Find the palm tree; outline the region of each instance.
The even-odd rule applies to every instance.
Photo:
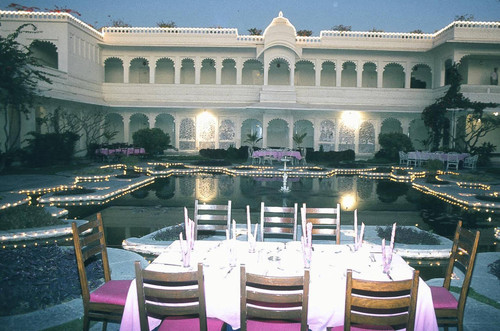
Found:
[[[307,135],[307,132],[305,132],[302,134],[295,133],[293,136],[293,140],[296,144],[299,149],[301,148],[301,144],[302,144],[304,139]]]
[[[252,144],[251,145],[252,151],[258,142],[262,140],[262,137],[259,137],[258,132],[253,132],[255,133],[248,133],[247,135],[247,139],[243,142],[248,143]]]

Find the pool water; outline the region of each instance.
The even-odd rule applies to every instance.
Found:
[[[496,214],[472,213],[433,197],[412,189],[411,184],[384,180],[367,179],[356,176],[334,176],[326,178],[288,178],[287,183],[291,191],[282,194],[283,178],[233,176],[217,174],[200,174],[196,175],[173,176],[166,178],[158,178],[151,184],[112,201],[105,205],[69,208],[71,218],[86,218],[101,210],[103,214],[106,236],[110,246],[120,246],[123,239],[130,237],[141,237],[166,226],[180,223],[183,219],[183,207],[187,207],[191,216],[194,208],[194,202],[197,198],[201,203],[216,204],[227,204],[228,199],[232,201],[233,218],[239,223],[246,223],[245,208],[249,204],[253,223],[258,221],[261,201],[273,206],[292,206],[297,203],[301,206],[304,202],[309,207],[333,207],[340,203],[342,208],[341,225],[353,225],[353,210],[358,209],[358,220],[368,225],[388,225],[395,222],[403,226],[417,226],[422,229],[429,230],[451,239],[455,230],[457,220],[462,219],[466,228],[481,231],[480,251],[499,251],[494,235],[494,227],[500,226],[500,222]]]

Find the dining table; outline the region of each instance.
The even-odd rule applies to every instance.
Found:
[[[248,242],[230,239],[219,241],[195,241],[190,257],[190,267],[183,267],[180,241],[175,241],[147,266],[148,270],[167,272],[182,272],[188,270],[197,270],[197,263],[203,263],[207,317],[220,319],[235,329],[240,328],[240,264],[245,264],[247,272],[271,276],[295,276],[304,274],[304,264],[302,243],[297,241],[287,242],[258,242],[252,251]],[[383,273],[381,245],[373,245],[364,243],[357,251],[353,245],[313,244],[310,265],[310,275],[308,317],[308,326],[311,331],[325,330],[330,327],[343,325],[346,287],[346,271],[352,269],[354,278],[388,282],[412,278],[413,270],[397,253],[393,255],[390,273]],[[415,323],[415,330],[438,330],[430,287],[420,278],[418,292]],[[140,330],[140,326],[136,285],[134,280],[129,289],[121,324],[120,330]],[[161,321],[149,316],[150,329],[157,327]]]
[[[302,156],[299,151],[287,150],[264,149],[263,149],[262,150],[258,150],[253,152],[252,156],[255,157],[263,157],[270,156],[277,160],[280,160],[285,157],[293,157],[297,159],[297,160],[301,160]]]

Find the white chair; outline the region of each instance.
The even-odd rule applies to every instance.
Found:
[[[408,153],[402,152],[404,151],[399,151],[399,157],[400,161],[399,164],[402,165],[407,165],[408,161]]]
[[[470,156],[465,158],[464,163],[464,168],[472,169],[476,169],[476,164],[478,159],[478,155],[473,155],[475,156]]]
[[[409,152],[407,156],[407,165],[408,167],[413,165],[413,166],[417,167],[419,164],[417,157],[417,153],[415,152]]]
[[[307,164],[306,160],[307,150],[306,148],[301,148],[300,150],[301,158],[302,156],[301,160],[300,160],[303,165],[306,165]]]
[[[449,153],[447,157],[447,163],[446,170],[449,170],[450,167],[454,167],[456,171],[457,169],[458,171],[459,163],[459,155],[456,153]]]
[[[256,160],[258,164],[262,164],[262,158],[259,156],[254,156],[254,152],[253,148],[248,148],[248,153],[250,160],[251,158],[251,163],[252,165],[256,163],[255,162]]]

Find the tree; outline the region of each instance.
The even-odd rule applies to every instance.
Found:
[[[455,63],[448,69],[450,86],[444,96],[437,98],[435,102],[424,109],[422,113],[422,118],[429,131],[433,151],[438,149],[449,125],[448,114],[450,110],[457,112],[463,112],[472,111],[467,121],[467,129],[462,133],[453,138],[458,146],[464,146],[464,152],[475,153],[477,146],[478,140],[489,132],[498,128],[500,124],[498,119],[492,116],[485,115],[484,109],[498,107],[497,103],[487,103],[472,101],[464,96],[460,91],[462,78],[458,70],[460,63]]]
[[[252,28],[251,28],[247,30],[250,34],[251,35],[262,35],[262,29]]]
[[[301,134],[295,133],[292,138],[293,138],[293,140],[296,144],[299,149],[301,148],[301,144],[303,143],[304,139],[307,135],[307,132],[305,132]]]
[[[306,36],[304,37],[310,36],[312,35],[312,31],[310,30],[298,30],[297,33],[298,36]]]
[[[257,132],[251,133],[247,134],[247,139],[243,142],[251,144],[251,148],[253,149],[256,145],[258,142],[262,140],[262,137],[259,137],[259,134]]]
[[[161,28],[174,28],[176,27],[176,23],[173,21],[164,22],[166,21],[161,21],[157,23],[157,26]]]
[[[454,20],[457,21],[474,21],[474,15],[470,14],[464,14],[462,15],[456,15]]]
[[[4,123],[3,128],[5,139],[3,147],[5,153],[9,153],[17,149],[20,141],[21,119],[22,114],[27,115],[35,104],[35,100],[39,92],[39,83],[43,82],[51,84],[51,75],[41,70],[41,66],[33,56],[31,50],[26,46],[19,43],[17,39],[21,33],[36,33],[37,27],[32,24],[23,24],[6,37],[0,36],[0,112],[3,112]],[[4,157],[0,161],[5,162]]]
[[[379,143],[381,147],[380,151],[376,153],[375,157],[387,159],[393,161],[397,161],[399,157],[399,151],[409,151],[413,149],[413,146],[410,138],[406,135],[402,133],[394,132],[389,133],[380,133],[378,137]]]
[[[85,139],[86,149],[87,153],[92,153],[91,146],[97,144],[103,138],[107,141],[111,140],[118,132],[112,128],[111,123],[105,120],[106,113],[100,108],[84,109],[80,109],[69,111],[65,110],[58,106],[53,113],[49,114],[43,118],[39,119],[41,125],[46,125],[47,132],[53,132],[57,133],[64,132],[72,132]]]
[[[384,30],[378,29],[374,27],[370,30],[368,31],[371,32],[384,32]]]
[[[332,30],[337,31],[352,31],[352,27],[350,26],[342,25],[344,24],[340,24],[335,26],[334,27],[333,25]]]
[[[122,19],[115,19],[117,20],[112,20],[112,24],[111,22],[112,27],[131,27],[131,25],[127,23]]]
[[[156,154],[161,152],[169,146],[170,142],[170,136],[158,128],[148,129],[150,128],[144,128],[146,129],[141,129],[135,132],[132,137],[135,146],[139,146],[144,147],[146,152],[150,154]]]
[[[421,34],[425,33],[420,29],[417,29],[412,31],[408,32],[410,33],[417,34]]]

